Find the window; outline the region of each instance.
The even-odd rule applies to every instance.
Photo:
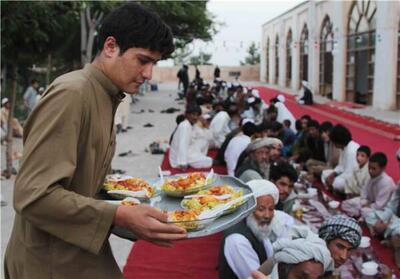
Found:
[[[350,11],[348,21],[347,52],[346,75],[346,99],[353,102],[371,105],[373,92],[374,72],[375,41],[376,19],[376,11],[377,9],[375,1],[360,1],[353,1]]]
[[[309,32],[306,24],[304,24],[301,34],[300,41],[300,59],[299,80],[299,89],[301,86],[301,81],[303,80],[308,81],[308,61],[309,45],[309,41],[308,36],[309,38]]]
[[[279,75],[279,37],[280,36],[276,35],[275,44],[275,82],[273,83],[278,84],[279,80],[278,81]]]
[[[333,70],[333,57],[332,53],[334,45],[334,37],[332,24],[328,15],[326,15],[323,21],[320,36],[320,57],[319,80],[320,85],[319,88],[319,93],[323,96],[325,96],[332,99],[332,92]]]
[[[290,87],[291,82],[292,70],[292,66],[291,68],[292,62],[292,33],[291,29],[289,29],[286,40],[286,87]]]
[[[266,51],[266,81],[268,84],[269,80],[269,63],[270,63],[269,59],[269,55],[270,41],[269,37],[267,38]]]

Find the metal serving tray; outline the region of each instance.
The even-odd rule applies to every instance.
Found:
[[[188,238],[194,238],[201,237],[217,233],[226,229],[234,225],[250,214],[250,212],[256,207],[256,201],[254,197],[251,197],[248,201],[238,207],[234,212],[220,217],[203,229],[198,231],[188,232]],[[178,198],[170,197],[158,191],[156,191],[160,194],[153,198],[153,206],[161,209],[171,211],[179,209],[182,209],[180,205],[182,198]],[[216,174],[213,181],[207,188],[224,184],[230,185],[235,188],[239,188],[243,189],[244,196],[245,195],[252,192],[250,188],[240,180],[234,177],[225,175],[218,175]],[[124,228],[118,227],[113,227],[112,233],[122,238],[133,240],[138,239],[132,232]],[[150,184],[155,185],[159,182],[159,178],[155,179],[146,179]],[[173,175],[172,177],[177,177],[177,175]]]

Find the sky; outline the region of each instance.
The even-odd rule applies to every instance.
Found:
[[[219,27],[219,32],[216,34],[211,42],[206,43],[196,40],[191,46],[195,55],[201,51],[212,54],[211,63],[221,66],[235,66],[240,65],[240,61],[244,60],[249,46],[253,40],[257,45],[261,44],[261,26],[269,20],[281,14],[305,0],[275,1],[260,0],[256,1],[230,0],[210,0],[207,5],[208,11],[215,15],[215,20],[219,22],[224,22],[223,26]]]

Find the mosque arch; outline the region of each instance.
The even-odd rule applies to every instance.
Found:
[[[293,30],[289,29],[286,38],[286,87],[290,87],[292,75],[292,46],[293,38],[292,31]]]
[[[333,57],[334,39],[333,26],[329,16],[326,14],[322,23],[320,35],[320,54],[319,77],[319,93],[323,96],[325,96],[332,99],[333,70]]]
[[[275,72],[274,83],[277,84],[278,84],[279,80],[279,36],[277,33],[275,40],[275,47],[274,45],[275,51]]]
[[[373,96],[375,48],[376,16],[377,7],[376,2],[371,0],[365,1],[357,0],[352,3],[348,17],[347,34],[346,88],[346,99],[353,102],[371,105]]]
[[[301,84],[302,79],[308,81],[308,64],[309,44],[309,33],[308,28],[306,23],[304,23],[301,33],[299,48],[300,46],[300,51],[299,78],[299,88]]]

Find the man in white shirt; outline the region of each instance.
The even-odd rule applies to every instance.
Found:
[[[225,140],[225,136],[231,131],[229,127],[229,123],[231,119],[230,115],[225,111],[220,111],[215,115],[210,124],[210,131],[211,129],[213,135],[214,147],[219,148]]]
[[[346,181],[347,178],[351,177],[354,168],[358,166],[357,160],[356,158],[357,154],[357,150],[360,145],[352,140],[352,136],[349,130],[345,127],[339,124],[334,126],[329,136],[332,143],[338,148],[342,151],[339,158],[339,162],[335,169],[328,169],[323,171],[321,177],[322,182],[329,188],[337,191],[344,192]]]
[[[234,174],[238,159],[240,155],[246,148],[251,141],[251,136],[255,133],[256,129],[255,124],[251,121],[247,122],[243,124],[244,120],[242,123],[241,132],[233,138],[229,143],[225,151],[224,156],[225,161],[227,166],[228,175],[234,176]]]
[[[225,236],[221,247],[219,265],[219,279],[237,278],[244,279],[250,277],[252,271],[257,270],[259,267],[267,258],[272,257],[273,253],[272,243],[281,238],[289,237],[288,233],[294,224],[294,219],[284,212],[273,210],[279,199],[279,192],[276,186],[272,183],[266,180],[253,180],[248,182],[248,186],[252,189],[257,201],[256,209],[245,219],[225,232]]]
[[[195,168],[208,168],[212,166],[212,158],[204,155],[200,152],[194,152],[194,148],[192,148],[193,140],[193,125],[197,122],[199,117],[201,114],[201,110],[199,106],[195,105],[189,105],[186,110],[185,117],[187,118],[179,124],[173,136],[170,149],[169,155],[169,159],[170,163],[173,168],[178,168],[185,169],[189,166]]]

